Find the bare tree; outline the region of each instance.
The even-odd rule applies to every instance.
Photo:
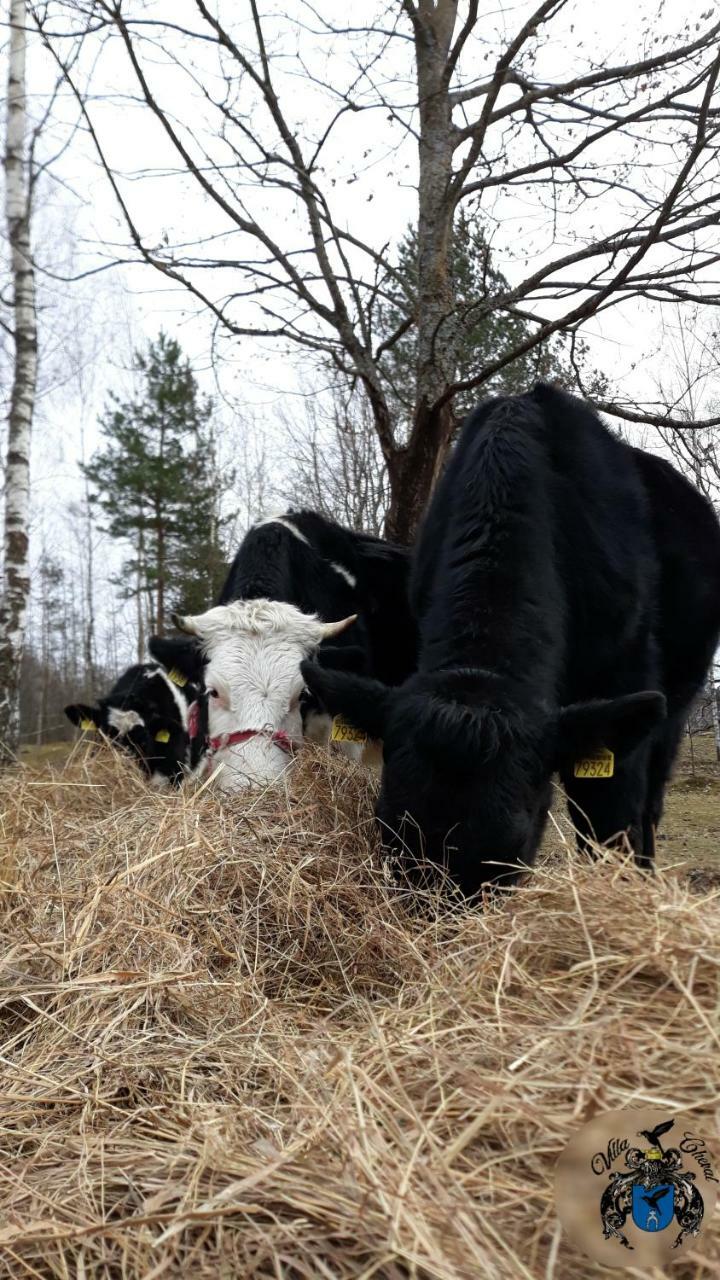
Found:
[[[125,221],[128,256],[157,268],[168,281],[188,289],[229,336],[265,339],[333,365],[339,378],[366,395],[390,488],[387,532],[409,539],[453,435],[457,394],[483,387],[504,367],[561,333],[576,335],[589,320],[630,299],[720,301],[712,273],[717,261],[720,23],[714,10],[689,0],[682,31],[668,29],[661,0],[637,11],[634,41],[616,61],[617,31],[606,50],[573,36],[571,0],[546,0],[482,13],[477,0],[395,0],[364,8],[360,23],[342,19],[331,0],[303,0],[293,17],[260,9],[259,0],[211,5],[195,0],[192,20],[134,0],[52,0],[32,7],[38,27],[76,94],[88,133]],[[125,53],[129,90],[160,126],[165,148],[154,169],[201,195],[209,233],[191,243],[168,214],[150,230],[134,184],[113,170],[101,112],[102,84],[90,91],[82,73],[103,42],[115,39]],[[399,164],[416,147],[417,297],[391,334],[379,332],[378,319],[394,260],[385,235],[367,230],[366,202],[350,206],[345,195],[366,165]],[[470,204],[512,263],[512,284],[458,305],[449,257],[456,211]],[[493,313],[525,319],[531,329],[469,376],[457,377],[457,344],[468,304],[479,321]],[[414,405],[409,430],[398,430],[388,396],[388,354],[411,328],[416,334]],[[553,72],[545,50],[571,43],[574,70]],[[602,407],[631,421],[654,421],[645,406],[607,402]],[[503,226],[509,209],[525,211],[513,253]],[[73,68],[78,36],[83,35],[89,55]],[[364,136],[356,129],[359,114],[368,123]]]
[[[362,396],[349,397],[336,388],[330,398],[309,394],[304,397],[304,418],[283,416],[285,434],[289,442],[290,479],[283,487],[283,498],[293,503],[310,507],[353,529],[382,535],[390,499],[387,478],[366,399]]]
[[[707,424],[707,420],[720,412],[720,344],[714,323],[707,324],[697,309],[693,313],[678,317],[678,322],[670,331],[663,371],[657,382],[657,408],[659,417],[655,427],[655,439],[650,441],[656,446],[659,438],[661,448],[711,501],[720,513],[720,428]]]
[[[713,504],[720,515],[720,427],[706,424],[720,409],[720,343],[714,322],[707,323],[696,308],[692,313],[679,316],[666,344],[667,353],[666,364],[657,386],[657,402],[658,420],[649,444],[671,458],[675,464]],[[717,655],[709,673],[706,690],[696,709],[694,721],[704,729],[712,727],[715,739],[716,756],[720,761],[720,713],[718,707],[720,692],[720,662]]]
[[[13,281],[12,324],[14,351],[11,400],[8,418],[4,529],[4,590],[0,613],[0,760],[14,757],[19,741],[19,689],[29,591],[30,448],[37,376],[37,337],[35,307],[35,277],[31,246],[32,185],[28,152],[30,135],[27,110],[26,70],[27,16],[24,0],[11,0],[5,164],[5,211]]]
[[[713,733],[716,760],[720,762],[720,686],[717,679],[717,672],[710,671],[705,687],[696,702],[688,721],[686,730],[690,748],[692,772],[695,772],[695,746],[694,739],[697,734]]]

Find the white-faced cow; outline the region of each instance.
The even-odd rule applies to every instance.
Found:
[[[350,531],[315,512],[293,510],[255,525],[243,539],[218,599],[218,607],[240,600],[270,600],[295,607],[295,612],[305,616],[313,642],[297,656],[313,653],[315,660],[333,668],[372,674],[390,685],[398,684],[416,666],[417,629],[408,604],[409,552],[372,536]],[[96,707],[67,707],[72,723],[92,722],[117,744],[130,750],[157,786],[166,778],[176,784],[190,773],[202,773],[207,736],[207,702],[203,684],[209,644],[201,645],[198,638],[153,637],[148,645],[154,662],[129,668]],[[303,690],[300,704],[306,731],[317,740],[327,740],[331,721],[315,698]],[[316,643],[317,623],[333,623],[357,614],[351,632],[328,628]],[[233,688],[225,691],[240,706],[244,677],[235,663]],[[241,785],[242,773],[224,769],[223,785]],[[274,726],[281,733],[282,686]],[[245,757],[268,755],[258,743]],[[282,644],[282,630],[271,631],[272,643]],[[356,755],[362,748],[347,743],[342,749]],[[257,781],[267,779],[264,770],[258,766]]]
[[[229,790],[272,783],[284,773],[291,756],[301,743],[303,729],[300,703],[304,685],[299,666],[325,641],[337,638],[357,620],[354,615],[331,623],[300,612],[294,605],[272,600],[255,599],[217,606],[200,615],[174,618],[178,627],[197,641],[205,661],[204,678],[208,699],[208,745],[211,770],[224,766],[218,773],[219,787]]]
[[[134,757],[153,785],[160,788],[179,784],[198,764],[206,732],[205,699],[199,684],[192,682],[177,669],[167,670],[157,662],[131,665],[119,678],[107,694],[92,705],[78,703],[65,706],[65,713],[72,723],[81,729],[99,731],[114,744]]]
[[[366,677],[303,665],[304,680],[328,708],[384,742],[384,769],[377,813],[386,841],[411,868],[445,866],[467,897],[490,881],[512,882],[534,859],[546,819],[552,773],[559,770],[583,839],[591,833],[602,843],[629,838],[640,866],[651,866],[663,792],[687,710],[704,680],[720,632],[720,528],[710,505],[671,467],[615,439],[588,405],[541,384],[528,395],[486,401],[468,418],[429,508],[415,552],[410,596],[420,627],[419,671],[394,690]]]
[[[261,521],[244,537],[219,598],[219,606],[251,601],[274,602],[293,607],[276,618],[286,618],[299,646],[293,650],[300,661],[304,633],[312,660],[331,668],[374,675],[386,684],[397,684],[413,670],[417,659],[417,629],[408,604],[409,552],[368,535],[347,530],[319,514],[302,510]],[[198,618],[181,624],[193,632],[193,639],[152,637],[149,648],[153,656],[169,667],[176,667],[194,682],[210,681],[205,666],[212,658],[213,636],[201,634]],[[302,690],[300,703],[305,735],[327,742],[332,720],[319,702]],[[222,691],[237,709],[247,707],[252,688],[250,672],[243,674],[241,661],[234,664],[231,684]],[[272,718],[260,726],[284,732],[287,686],[285,673],[274,694],[270,674],[263,685],[278,702],[264,712]],[[266,631],[264,660],[273,671],[272,646],[283,647],[283,628],[279,623]],[[259,742],[243,755],[280,762],[277,739],[274,752]],[[226,726],[227,716],[218,718],[220,703],[211,700],[209,710],[210,740],[216,737],[216,725]],[[224,771],[223,786],[245,785],[252,772]],[[354,615],[353,627],[339,631],[336,623]],[[358,754],[362,748],[350,743],[342,748],[349,754]],[[257,781],[267,781],[267,768],[258,766]],[[287,673],[286,659],[278,657],[277,670]],[[318,639],[318,622],[331,625]],[[303,689],[298,670],[293,678]]]

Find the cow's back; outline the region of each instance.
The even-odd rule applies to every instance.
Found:
[[[660,568],[656,625],[662,657],[663,681],[671,712],[684,709],[700,688],[714,654],[720,630],[720,525],[711,503],[667,461],[637,448],[633,452],[648,494],[653,532]]]
[[[264,521],[250,528],[241,543],[217,603],[225,604],[238,599],[271,599],[294,605],[305,613],[317,614],[323,621],[336,621],[352,612],[355,598],[353,583],[318,550],[292,521],[292,514]]]
[[[553,510],[558,564],[565,595],[567,615],[567,646],[563,700],[569,702],[656,686],[659,676],[654,626],[659,568],[648,501],[633,449],[610,432],[591,407],[556,388],[540,384],[530,393],[543,410],[553,475]]]
[[[508,492],[513,503],[526,503],[524,543],[515,542],[511,552],[505,533],[488,530],[487,537],[496,539],[498,557],[505,556],[504,571],[509,585],[522,577],[536,584],[544,597],[546,643],[561,644],[557,696],[567,702],[654,686],[657,680],[657,656],[651,628],[659,573],[647,497],[632,449],[615,437],[588,406],[555,388],[540,384],[526,395],[486,401],[466,422],[423,524],[416,553],[411,590],[412,604],[425,629],[431,613],[448,590],[448,574],[457,573],[458,556],[452,542],[470,544],[468,529],[475,515],[476,530],[483,521],[483,485],[496,483],[488,471],[489,454],[476,446],[489,421],[506,419],[507,468],[525,440],[535,462],[517,470],[516,483],[524,493]],[[511,616],[502,625],[520,666],[523,652],[513,641]],[[467,610],[484,608],[481,587],[472,601],[465,590]],[[520,631],[528,628],[518,617]]]
[[[411,582],[411,602],[420,623],[420,669],[428,672],[450,667],[481,667],[500,674],[504,682],[524,688],[513,695],[524,703],[557,697],[563,662],[565,624],[562,585],[558,576],[552,505],[553,481],[542,409],[529,396],[487,399],[467,418],[424,519],[417,542]]]

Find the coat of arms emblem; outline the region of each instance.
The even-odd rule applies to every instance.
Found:
[[[638,1131],[648,1144],[645,1148],[632,1147],[624,1154],[627,1172],[613,1171],[601,1197],[600,1208],[604,1238],[617,1240],[628,1249],[633,1249],[623,1229],[629,1218],[642,1232],[655,1233],[667,1230],[674,1222],[679,1229],[671,1247],[677,1248],[688,1235],[697,1236],[703,1219],[704,1207],[703,1197],[695,1183],[696,1173],[683,1169],[683,1157],[678,1147],[663,1149],[661,1138],[673,1128],[675,1121],[671,1119],[658,1124],[654,1129]]]

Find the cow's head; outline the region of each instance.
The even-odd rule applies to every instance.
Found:
[[[555,712],[537,706],[527,714],[504,707],[489,673],[462,671],[415,675],[399,688],[390,688],[370,679],[303,663],[303,678],[330,714],[343,714],[354,726],[383,741],[383,777],[376,811],[385,845],[399,853],[410,874],[424,880],[435,864],[444,867],[468,897],[477,893],[485,882],[512,883],[522,869],[532,864],[542,833],[548,807],[551,776],[555,769],[605,746],[620,760],[636,748],[666,713],[663,694],[648,692],[571,706]]]
[[[81,703],[67,705],[64,712],[73,724],[84,730],[100,732],[116,746],[132,754],[153,785],[160,788],[179,784],[186,774],[190,763],[190,705],[200,694],[199,688],[189,683],[179,670],[166,671],[154,663],[133,665],[124,672],[107,695],[101,698],[93,705]]]
[[[198,640],[205,659],[204,678],[208,696],[208,723],[215,764],[223,763],[218,785],[228,790],[272,782],[283,773],[289,761],[287,747],[300,742],[302,735],[301,696],[304,685],[299,666],[324,640],[337,635],[356,620],[354,616],[328,624],[285,603],[260,599],[219,605],[198,616],[175,616],[175,625]],[[226,735],[235,735],[236,741],[226,742]],[[236,735],[247,735],[240,742]]]

